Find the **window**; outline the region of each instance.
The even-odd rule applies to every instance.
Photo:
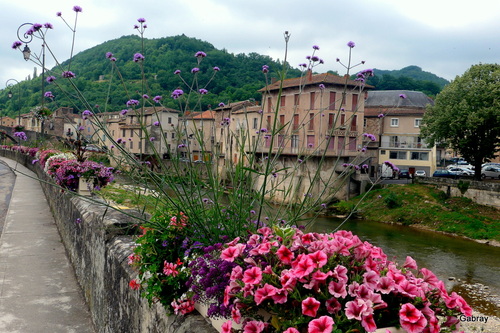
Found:
[[[407,158],[407,152],[405,151],[390,151],[389,156],[390,159],[395,159],[406,160]]]
[[[313,135],[308,135],[307,138],[307,142],[308,148],[313,148],[314,146],[315,136]]]
[[[172,122],[172,118],[170,117],[168,117],[168,124],[171,124]]]
[[[341,129],[345,129],[345,114],[341,114],[340,117],[340,125]]]
[[[421,160],[425,161],[429,160],[429,153],[427,152],[411,152],[411,160]]]
[[[391,121],[390,126],[393,127],[398,127],[399,125],[399,118],[391,118]]]
[[[126,136],[126,131],[124,128],[122,131],[122,137],[125,138]]]
[[[272,112],[272,108],[271,97],[268,97],[267,105],[268,109],[268,113],[271,113]]]
[[[344,150],[345,146],[345,137],[341,136],[339,137],[338,138],[338,148],[339,152]]]
[[[309,126],[308,130],[314,130],[314,113],[310,113],[309,116]]]
[[[333,113],[329,113],[328,116],[328,129],[331,130],[334,126],[334,115]]]
[[[285,140],[284,135],[278,135],[278,147],[281,148],[285,147]]]
[[[132,149],[133,149],[133,141],[130,141],[129,144],[129,148]]]
[[[281,96],[280,105],[280,106],[284,107],[282,106],[285,106],[286,96]]]
[[[174,139],[175,137],[175,133],[171,133],[171,138]]]
[[[414,123],[414,127],[419,128],[421,124],[422,120],[421,118],[416,118]]]
[[[390,136],[390,147],[399,147],[399,145],[398,136]]]
[[[299,128],[299,114],[294,114],[293,117],[293,130],[298,130]]]
[[[348,148],[349,146],[349,151],[356,151],[356,137],[349,137],[349,143]]]
[[[351,129],[349,130],[353,131],[356,131],[357,129],[357,115],[353,115],[352,118],[351,125]]]
[[[282,126],[286,125],[285,124],[285,115],[280,115],[279,117],[281,127]]]
[[[329,110],[335,110],[336,93],[334,92],[330,92],[329,99]]]
[[[294,97],[294,105],[296,106],[300,104],[300,96],[299,94],[295,94]]]
[[[357,109],[358,99],[358,94],[353,94],[352,97],[352,111],[355,111]]]
[[[310,108],[312,111],[315,107],[315,92],[311,92],[310,95]]]
[[[363,120],[363,126],[366,127],[367,125],[367,120],[365,117]]]
[[[253,129],[257,129],[258,125],[258,118],[253,118]]]
[[[386,150],[381,150],[380,153],[382,155],[386,155]]]
[[[326,136],[327,145],[327,149],[330,150],[334,150],[334,145],[335,139],[334,141],[334,136]]]
[[[134,130],[131,129],[130,132],[130,136],[132,139],[134,135],[132,134],[134,134]]]
[[[267,123],[266,125],[268,129],[272,128],[272,121],[271,116],[267,116]]]
[[[298,135],[292,135],[291,138],[291,147],[294,148],[298,148]]]

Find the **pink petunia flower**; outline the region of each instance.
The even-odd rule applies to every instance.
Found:
[[[282,332],[285,333],[301,333],[295,328],[291,327],[289,328]]]
[[[277,288],[273,286],[266,283],[263,287],[259,288],[255,291],[254,298],[255,303],[258,305],[262,303],[264,301],[268,299],[272,298],[272,296],[276,295],[277,289]]]
[[[290,264],[294,257],[294,253],[287,248],[286,246],[282,245],[278,250],[276,253],[276,254],[281,262],[284,264]]]
[[[222,259],[231,262],[240,255],[245,247],[245,245],[243,244],[236,244],[235,246],[231,246],[223,250],[220,257]]]
[[[400,317],[400,321],[401,327],[409,333],[421,333],[427,325],[427,320],[421,311],[418,310],[413,304],[409,303],[404,303],[399,312]]]
[[[321,316],[320,318],[312,320],[308,325],[308,333],[331,333],[333,330],[334,321],[331,317],[327,316]]]
[[[317,251],[313,253],[308,255],[312,260],[316,268],[320,268],[324,266],[327,262],[327,255],[322,251]]]
[[[262,333],[265,328],[265,323],[264,323],[260,321],[252,320],[253,321],[248,321],[244,327],[243,333]]]
[[[227,321],[222,324],[222,333],[231,333],[232,325],[232,321],[230,320]]]
[[[308,316],[312,317],[316,317],[317,312],[320,306],[320,302],[316,300],[316,299],[312,297],[309,297],[304,300],[303,300],[301,304],[302,306],[302,314]]]
[[[293,263],[292,261],[292,266],[293,270],[292,271],[295,276],[300,279],[310,274],[314,269],[314,263],[310,257],[306,255],[302,254],[297,257],[297,258]]]
[[[256,267],[254,266],[244,272],[242,281],[246,284],[250,284],[255,285],[259,283],[262,279],[262,271],[260,267]]]

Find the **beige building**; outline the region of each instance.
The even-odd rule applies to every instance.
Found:
[[[417,170],[424,170],[428,176],[433,173],[444,158],[444,150],[433,147],[429,147],[420,135],[420,125],[427,105],[435,102],[423,93],[415,91],[394,90],[392,91],[370,91],[365,103],[366,131],[376,135],[378,144],[378,170],[372,170],[375,176],[381,176],[383,161],[389,161],[396,165],[400,170],[408,170],[412,174]],[[405,98],[399,97],[403,95]]]

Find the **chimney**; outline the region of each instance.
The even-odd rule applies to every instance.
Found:
[[[306,76],[306,78],[308,82],[312,82],[312,69],[308,69]]]

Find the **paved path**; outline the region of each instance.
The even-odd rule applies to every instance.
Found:
[[[0,232],[0,333],[57,333],[62,332],[95,333],[90,316],[66,253],[52,215],[40,185],[31,171],[11,160],[0,157],[0,192],[0,200],[11,200],[5,213],[5,222]],[[6,168],[6,164],[19,171],[14,174]],[[3,220],[2,209],[4,202],[0,204],[0,220]],[[9,195],[9,183],[12,191]],[[8,181],[10,176],[14,181]]]

